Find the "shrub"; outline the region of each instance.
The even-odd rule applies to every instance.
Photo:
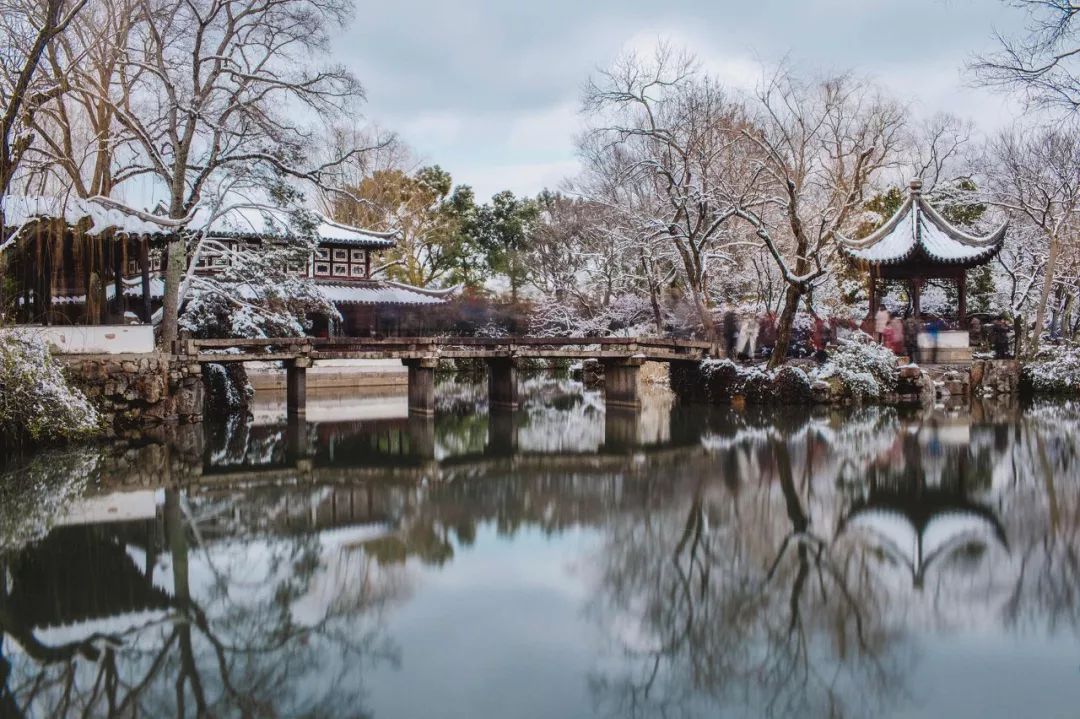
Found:
[[[1022,380],[1025,386],[1035,392],[1053,394],[1070,394],[1080,392],[1080,347],[1071,343],[1055,346],[1044,346],[1031,361],[1022,367]]]
[[[898,374],[896,355],[889,349],[872,341],[870,337],[864,333],[856,333],[851,340],[840,340],[837,349],[822,366],[813,372],[811,380],[839,381],[853,398],[860,400],[867,399],[871,400],[880,399],[888,392],[895,388]]]
[[[44,341],[34,334],[21,332],[0,333],[0,443],[9,446],[66,442],[89,437],[101,431],[101,421],[99,413],[80,390],[72,386],[64,375],[61,364],[54,358]]]

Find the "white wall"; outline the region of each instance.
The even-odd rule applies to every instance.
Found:
[[[9,331],[36,334],[54,347],[57,352],[64,354],[108,354],[145,353],[154,351],[154,337],[152,325],[140,325],[59,326],[21,325]]]

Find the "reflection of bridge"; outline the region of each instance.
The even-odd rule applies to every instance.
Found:
[[[517,370],[521,361],[529,359],[597,359],[605,366],[605,401],[608,407],[639,408],[639,368],[644,361],[675,362],[697,362],[720,353],[716,346],[707,342],[669,339],[564,337],[559,338],[509,337],[496,338],[474,337],[421,338],[299,338],[190,340],[180,343],[182,354],[194,363],[264,361],[282,361],[286,365],[288,414],[296,416],[305,414],[306,396],[306,370],[314,361],[326,359],[400,359],[408,368],[408,392],[409,412],[417,414],[433,414],[435,405],[435,370],[439,359],[482,359],[488,364],[490,406],[513,409],[518,406]]]

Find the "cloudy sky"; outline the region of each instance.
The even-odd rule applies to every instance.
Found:
[[[1023,16],[996,0],[586,0],[394,0],[379,3],[359,2],[355,23],[335,41],[334,57],[352,68],[368,90],[365,119],[399,133],[425,163],[438,163],[451,172],[456,182],[472,184],[483,199],[504,188],[530,195],[575,173],[574,136],[580,125],[578,110],[582,85],[597,68],[606,66],[627,49],[650,50],[660,38],[695,52],[707,67],[734,86],[750,89],[766,68],[782,60],[813,73],[852,70],[876,80],[921,116],[947,110],[991,129],[1008,123],[1015,112],[1000,96],[968,87],[963,67],[973,54],[993,48],[994,30],[1008,34],[1023,28]]]

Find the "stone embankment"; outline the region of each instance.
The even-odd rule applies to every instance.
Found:
[[[902,406],[931,405],[937,403],[966,403],[973,397],[987,397],[1020,393],[1021,363],[1010,360],[976,360],[968,365],[922,367],[912,364],[897,367],[892,378],[867,381],[866,375],[832,373],[826,378],[816,379],[813,365],[791,364],[770,372],[752,367],[744,367],[730,362],[694,364],[672,363],[670,387],[679,396],[689,401],[703,401],[714,404],[726,404],[734,402],[774,405],[821,404],[825,405],[874,404]]]
[[[116,432],[174,422],[198,422],[203,418],[204,386],[200,367],[178,361],[174,356],[162,353],[140,354],[58,355],[72,384],[83,390],[104,416],[106,425]]]

